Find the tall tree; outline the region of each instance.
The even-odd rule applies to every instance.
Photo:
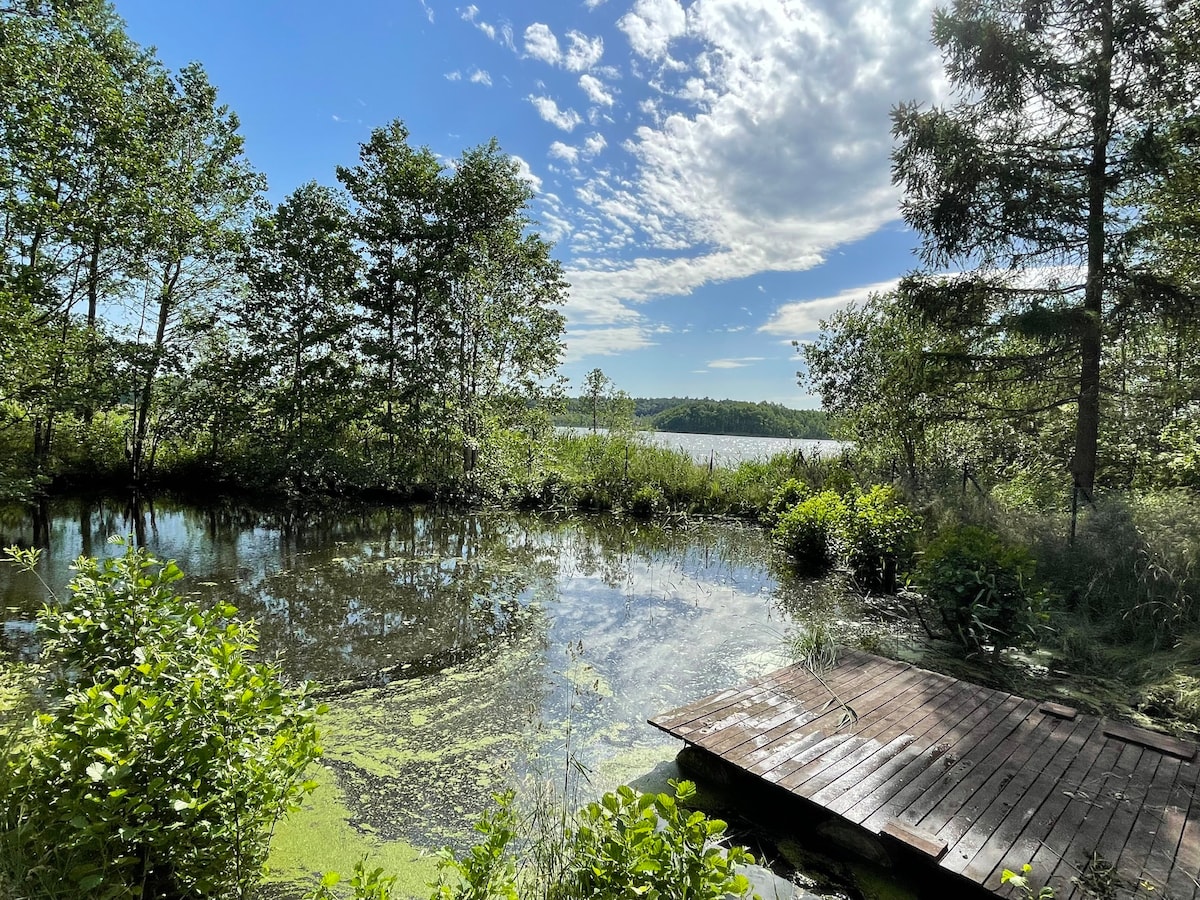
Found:
[[[141,248],[144,275],[137,343],[140,351],[133,367],[133,424],[129,444],[131,474],[136,483],[144,479],[153,465],[151,433],[158,380],[165,367],[180,365],[195,335],[213,322],[217,302],[231,290],[236,272],[236,263],[252,209],[265,183],[245,159],[237,116],[217,101],[217,91],[199,64],[190,64],[175,76],[158,79],[149,118],[153,136],[148,148],[153,173],[146,196],[151,218]]]
[[[952,106],[927,110],[903,104],[894,111],[894,181],[904,188],[903,217],[922,236],[921,257],[932,268],[966,266],[971,273],[957,277],[914,276],[902,294],[933,321],[984,337],[984,342],[944,361],[947,372],[956,365],[965,379],[992,383],[1045,375],[1035,408],[1075,407],[1074,450],[1068,467],[1078,487],[1093,490],[1104,405],[1102,365],[1111,336],[1112,314],[1119,297],[1143,294],[1150,288],[1132,258],[1128,236],[1138,212],[1125,204],[1132,186],[1151,176],[1163,137],[1155,122],[1162,112],[1173,3],[1150,0],[958,0],[934,16],[933,35],[958,98]],[[1030,410],[1024,405],[1007,411],[1021,416]]]
[[[368,378],[369,394],[381,411],[380,425],[387,441],[387,470],[389,477],[397,473],[397,443],[402,433],[411,438],[409,461],[417,461],[422,451],[422,415],[437,379],[435,362],[430,346],[444,315],[447,258],[452,246],[444,219],[442,165],[428,148],[413,149],[408,143],[408,129],[398,120],[374,130],[368,142],[360,147],[360,163],[352,168],[338,167],[337,176],[355,202],[354,232],[365,253],[365,284],[358,298],[367,315],[367,333],[362,349],[372,368]]]
[[[106,337],[101,333],[101,307],[137,269],[137,241],[146,220],[146,99],[151,83],[162,74],[157,62],[129,39],[109,3],[99,0],[80,0],[70,3],[19,3],[0,18],[0,162],[3,226],[0,264],[16,300],[35,309],[34,322],[39,330],[39,350],[24,357],[22,403],[34,422],[34,456],[42,464],[50,453],[58,418],[73,411],[89,421],[108,379],[95,377]]]
[[[290,194],[270,216],[260,217],[254,224],[242,266],[250,286],[237,308],[237,322],[250,346],[268,390],[269,417],[283,439],[283,458],[291,471],[310,463],[313,452],[324,452],[341,437],[340,430],[354,412],[350,358],[354,321],[351,308],[357,282],[359,260],[351,241],[349,212],[341,195],[312,181]]]

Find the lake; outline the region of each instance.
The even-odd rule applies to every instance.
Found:
[[[112,534],[135,534],[162,559],[175,558],[188,577],[181,585],[205,603],[220,596],[260,622],[262,654],[278,658],[289,677],[321,681],[331,710],[324,720],[326,753],[317,804],[280,832],[276,877],[302,879],[361,850],[395,859],[448,844],[462,848],[492,793],[514,783],[562,778],[568,755],[592,775],[587,796],[652,773],[670,761],[679,745],[644,723],[649,716],[784,665],[784,634],[815,612],[845,620],[858,614],[829,583],[790,580],[761,529],[736,523],[698,522],[663,527],[599,517],[548,517],[498,512],[470,513],[387,507],[334,511],[270,511],[225,504],[200,507],[164,499],[134,507],[114,499],[57,499],[36,513],[13,509],[0,516],[0,543],[43,543],[42,577],[60,590],[77,555],[121,552],[104,541]],[[32,622],[45,593],[34,577],[0,566],[0,593],[6,610],[0,648],[22,659],[37,655]]]
[[[733,467],[744,461],[767,458],[776,454],[797,452],[829,458],[838,455],[852,444],[844,441],[662,432],[638,431],[632,433],[636,439],[671,449],[683,451],[697,461],[706,463],[711,459],[716,466]],[[574,427],[559,427],[560,432],[583,435],[592,433],[590,428]],[[608,429],[598,429],[598,433],[608,434]]]

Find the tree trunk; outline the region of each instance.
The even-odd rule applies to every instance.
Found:
[[[165,335],[174,299],[174,290],[181,271],[181,262],[173,262],[165,268],[159,303],[158,319],[153,351],[140,388],[130,460],[132,481],[136,484],[141,484],[148,473],[145,456],[146,442],[148,436],[153,386],[162,360],[165,342]]]
[[[1070,466],[1075,483],[1091,495],[1094,491],[1100,416],[1100,397],[1103,305],[1105,285],[1107,154],[1111,128],[1110,119],[1113,42],[1113,23],[1112,0],[1104,0],[1101,12],[1101,53],[1096,70],[1096,91],[1092,123],[1092,156],[1088,171],[1087,270],[1084,303],[1085,318],[1079,335],[1081,364],[1075,452]]]

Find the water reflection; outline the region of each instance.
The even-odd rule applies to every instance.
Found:
[[[65,585],[78,554],[118,553],[106,540],[110,534],[132,534],[162,558],[175,558],[189,578],[182,584],[206,602],[220,596],[260,622],[262,653],[278,657],[290,677],[320,680],[332,706],[325,725],[328,762],[360,826],[427,846],[462,841],[491,792],[527,772],[559,770],[568,746],[582,764],[594,769],[646,748],[670,747],[671,741],[643,723],[650,716],[785,663],[781,638],[797,601],[783,602],[768,544],[759,529],[718,522],[659,528],[600,518],[553,519],[494,512],[463,514],[421,509],[369,508],[340,513],[296,510],[256,510],[231,504],[196,507],[165,499],[132,503],[97,498],[58,501],[36,512],[0,514],[0,540],[45,546],[42,575],[51,585]],[[27,659],[37,651],[29,624],[44,598],[36,580],[0,567],[0,589],[7,611],[2,647]]]

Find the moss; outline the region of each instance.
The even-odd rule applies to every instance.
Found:
[[[429,884],[437,878],[436,860],[412,845],[398,840],[383,841],[369,828],[357,822],[331,772],[322,766],[313,777],[319,785],[300,810],[293,813],[277,826],[271,846],[268,882],[284,886],[286,894],[312,888],[322,873],[332,870],[348,875],[358,860],[366,857],[371,864],[382,866],[388,873],[398,876],[396,896],[425,896],[430,893]]]

